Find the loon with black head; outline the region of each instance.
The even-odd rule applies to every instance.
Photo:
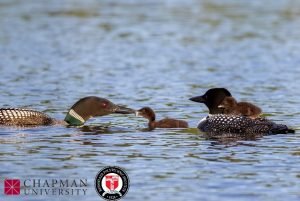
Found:
[[[102,116],[114,113],[127,114],[134,114],[135,110],[125,107],[126,106],[117,105],[106,99],[94,96],[89,96],[81,99],[76,102],[69,110],[64,120],[64,121],[52,118],[46,114],[38,111],[28,109],[14,108],[0,108],[0,125],[11,126],[26,126],[53,125],[57,124],[75,126],[80,126],[84,124],[87,120],[93,117]]]
[[[189,100],[196,102],[203,103],[208,107],[210,115],[211,114],[222,114],[224,109],[224,108],[219,107],[225,97],[231,97],[231,94],[227,89],[223,88],[214,88],[210,89],[204,94],[203,95],[190,98]]]
[[[294,130],[290,129],[285,125],[281,124],[277,124],[265,118],[257,117],[259,118],[252,119],[246,116],[239,115],[225,114],[223,107],[219,107],[225,97],[231,97],[231,93],[227,89],[223,88],[211,88],[203,95],[195,97],[188,99],[195,102],[204,103],[208,107],[209,111],[209,115],[200,121],[197,127],[201,131],[206,133],[211,138],[234,137],[251,136],[255,135],[259,136],[266,135],[277,134],[294,133]]]

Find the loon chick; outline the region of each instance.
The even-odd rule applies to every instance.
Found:
[[[203,103],[208,107],[210,115],[211,114],[219,114],[223,113],[224,108],[220,108],[218,107],[221,103],[225,97],[231,97],[231,94],[227,89],[223,88],[214,88],[210,89],[204,94],[203,95],[190,98],[189,100],[196,102]]]
[[[81,99],[76,102],[69,110],[64,120],[64,121],[54,119],[47,115],[41,112],[28,109],[12,108],[0,108],[0,125],[13,126],[27,126],[50,125],[60,124],[65,125],[78,126],[82,125],[89,119],[96,116],[102,116],[107,115],[113,113],[117,113],[126,114],[135,113],[135,110],[122,106],[114,104],[107,99],[93,96],[89,96]]]
[[[225,97],[224,99],[218,107],[224,109],[224,114],[228,114],[237,115],[247,116],[254,119],[258,117],[261,114],[262,110],[258,107],[250,103],[246,102],[238,102],[232,97]]]
[[[277,124],[264,118],[260,118],[252,119],[248,117],[244,116],[229,115],[223,114],[218,114],[214,115],[210,115],[200,121],[197,127],[200,131],[205,132],[210,138],[233,137],[259,136],[266,135],[279,134],[294,133],[295,131],[282,124]]]
[[[159,121],[155,121],[155,114],[153,110],[149,107],[144,107],[139,110],[136,111],[136,116],[141,116],[149,120],[148,125],[149,129],[162,128],[188,128],[188,124],[186,121],[174,119],[166,118]]]

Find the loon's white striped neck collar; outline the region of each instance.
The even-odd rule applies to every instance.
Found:
[[[72,109],[71,108],[65,118],[65,121],[70,125],[75,126],[79,126],[84,124],[85,122],[86,121],[82,118],[84,117],[82,117]]]

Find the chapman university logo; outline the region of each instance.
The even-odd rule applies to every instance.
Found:
[[[13,178],[15,179],[9,178],[5,178],[3,184],[4,182],[4,196],[17,196],[21,195],[30,196],[85,196],[87,193],[88,187],[87,179],[80,178],[66,179],[61,179],[63,178],[57,179],[53,178],[49,179],[41,178],[31,178],[21,179]]]
[[[106,167],[99,171],[95,179],[95,187],[98,194],[103,198],[110,201],[113,200],[117,200],[125,196],[129,188],[129,178],[125,171],[119,167],[113,166],[109,166],[111,167]]]

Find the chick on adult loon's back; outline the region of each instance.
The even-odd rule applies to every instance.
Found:
[[[262,111],[260,108],[253,104],[248,102],[238,102],[232,97],[225,97],[224,99],[218,107],[220,108],[224,108],[224,109],[223,113],[226,114],[239,115],[243,116],[247,116],[253,119],[258,118],[262,112]]]

